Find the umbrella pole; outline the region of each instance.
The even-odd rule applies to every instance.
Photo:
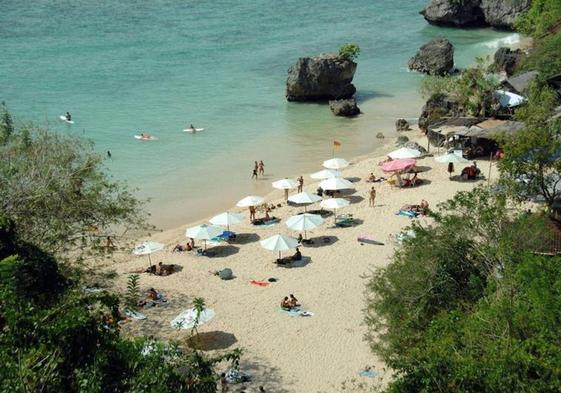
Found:
[[[308,232],[304,231],[304,239],[307,239],[307,233]]]
[[[151,264],[151,259],[150,254],[148,254],[150,269],[152,265]]]

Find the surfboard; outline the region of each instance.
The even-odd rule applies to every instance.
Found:
[[[204,130],[204,128],[195,128],[195,130],[191,129],[192,128],[187,128],[182,131],[190,133],[199,132]]]
[[[66,119],[66,116],[62,115],[58,117],[61,119],[59,120],[65,121],[65,122],[70,124],[74,124],[74,122],[75,121],[71,120],[70,121]]]
[[[147,141],[156,140],[159,138],[152,136],[148,137],[144,137],[140,135],[134,135],[134,138],[140,140]]]

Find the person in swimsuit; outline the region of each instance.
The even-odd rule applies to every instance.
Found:
[[[258,166],[258,171],[259,175],[264,176],[264,162],[261,160],[260,159]]]

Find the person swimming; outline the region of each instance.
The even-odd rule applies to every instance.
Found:
[[[65,117],[67,121],[71,121],[72,119],[71,114],[67,111],[65,115]]]

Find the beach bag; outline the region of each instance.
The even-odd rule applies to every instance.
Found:
[[[233,277],[233,273],[231,269],[230,268],[226,268],[222,270],[221,270],[218,275],[219,275],[220,279],[225,280],[231,280]]]

